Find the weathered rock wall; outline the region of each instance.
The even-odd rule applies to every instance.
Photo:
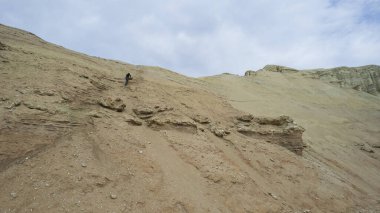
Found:
[[[372,65],[357,67],[339,67],[331,69],[326,69],[315,71],[313,71],[313,77],[320,79],[324,81],[338,85],[345,88],[352,88],[359,91],[363,91],[374,95],[378,95],[380,91],[380,66]]]
[[[296,72],[300,71],[293,68],[283,66],[275,65],[266,65],[265,67],[256,71],[248,70],[245,72],[245,76],[253,76],[257,74],[257,72],[265,71],[274,72],[286,73],[289,72]]]
[[[237,117],[236,128],[237,132],[253,138],[265,140],[265,141],[282,146],[295,153],[301,155],[304,148],[306,146],[302,139],[302,135],[305,129],[295,123],[290,117],[286,116],[281,116],[276,118],[266,117],[255,117],[251,115],[245,115]]]
[[[344,88],[351,88],[356,90],[365,92],[369,93],[373,95],[378,95],[380,92],[380,66],[374,65],[370,65],[358,67],[339,67],[328,69],[322,69],[300,70],[295,69],[283,66],[275,65],[266,65],[265,67],[259,70],[255,71],[249,70],[245,72],[245,76],[254,76],[263,71],[271,72],[288,73],[303,71],[308,75],[309,75],[313,78],[321,80],[338,86]]]

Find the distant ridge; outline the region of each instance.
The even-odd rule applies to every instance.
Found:
[[[245,76],[252,76],[256,75],[256,72],[260,72],[264,71],[273,72],[285,73],[290,72],[297,72],[302,71],[306,74],[313,78],[321,80],[338,86],[344,88],[351,88],[360,91],[366,92],[373,95],[379,95],[380,91],[380,66],[376,65],[370,65],[355,67],[349,67],[343,66],[334,68],[330,68],[326,69],[324,68],[303,70],[298,70],[296,69],[278,65],[266,65],[265,67],[259,70],[255,71],[250,70],[245,72]]]

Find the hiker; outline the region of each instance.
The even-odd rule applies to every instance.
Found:
[[[133,79],[130,73],[127,73],[125,79],[125,86],[127,86],[128,82],[128,81]]]

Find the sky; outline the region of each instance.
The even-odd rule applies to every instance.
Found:
[[[89,55],[118,60],[130,63],[163,67],[193,77],[214,75],[226,72],[242,75],[247,70],[257,70],[268,64],[278,64],[299,69],[326,68],[341,66],[358,66],[370,64],[380,64],[380,0],[212,0],[57,0],[0,0],[0,23],[29,31],[48,41]]]

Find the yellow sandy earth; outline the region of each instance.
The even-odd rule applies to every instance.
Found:
[[[367,93],[338,87],[310,77],[307,73],[298,72],[282,73],[263,71],[254,76],[244,77],[226,74],[202,78],[191,78],[157,67],[137,66],[117,61],[87,56],[44,41],[28,32],[0,25],[0,212],[258,212],[380,212],[380,149],[380,98]],[[270,136],[262,131],[289,131],[283,126],[267,125],[241,122],[236,118],[249,113],[254,116],[269,119],[282,115],[289,115],[298,124],[286,123],[305,128],[303,139],[305,146],[302,157],[275,142],[268,143]],[[253,125],[258,135],[253,137],[239,133],[239,126]],[[132,73],[133,79],[124,88],[124,77],[127,72]]]

